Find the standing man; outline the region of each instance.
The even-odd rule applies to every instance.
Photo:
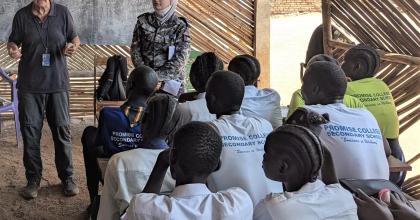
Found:
[[[24,145],[24,153],[23,160],[26,172],[27,185],[20,195],[26,199],[36,198],[42,175],[42,163],[40,153],[40,145],[44,116],[45,114],[53,136],[55,151],[55,161],[58,175],[63,185],[63,191],[66,196],[74,196],[80,192],[73,179],[73,168],[71,150],[71,141],[69,121],[69,79],[66,61],[66,56],[70,56],[75,53],[80,44],[80,40],[75,31],[72,17],[68,9],[64,6],[57,4],[50,0],[33,0],[30,4],[18,11],[14,17],[12,30],[7,47],[9,56],[15,59],[20,58],[18,76],[18,94],[21,129]]]
[[[156,71],[163,90],[166,87],[179,88],[179,92],[183,92],[183,85],[185,66],[188,59],[191,45],[188,23],[186,19],[182,17],[178,17],[175,12],[177,4],[177,0],[151,0],[155,11],[151,13],[145,13],[139,16],[134,30],[131,48],[131,55],[134,66],[137,67],[141,65],[145,65],[150,67]],[[164,85],[166,82],[167,86]]]

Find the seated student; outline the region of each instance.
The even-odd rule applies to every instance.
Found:
[[[218,71],[212,75],[207,84],[206,93],[206,99],[209,112],[217,115],[217,120],[212,121],[210,125],[214,126],[221,136],[223,143],[223,147],[221,157],[221,168],[217,171],[211,174],[208,180],[208,185],[211,190],[215,192],[237,186],[245,190],[251,197],[255,205],[258,202],[269,192],[282,192],[281,185],[266,178],[260,165],[263,159],[263,148],[266,136],[272,131],[272,127],[270,123],[263,118],[249,117],[239,114],[244,94],[244,82],[239,75],[229,71]]]
[[[254,211],[254,220],[274,220],[278,219],[285,220],[304,220],[323,219],[346,220],[357,220],[357,207],[350,192],[341,187],[339,183],[327,185],[322,181],[317,179],[322,166],[324,165],[324,150],[318,138],[308,129],[304,127],[296,125],[284,125],[271,133],[267,138],[264,148],[265,151],[263,163],[263,168],[267,177],[275,181],[283,182],[285,193],[271,193],[257,205]]]
[[[296,109],[305,105],[301,92],[301,89],[299,89],[293,93],[289,107],[289,109],[287,117],[289,117],[293,114]],[[350,108],[365,108],[362,102],[355,97],[347,95],[344,95],[343,102],[344,105]],[[326,61],[331,62],[337,65],[339,65],[338,61],[335,59],[327,55],[322,54],[318,54],[311,58],[307,63],[307,67],[309,67],[312,63],[320,61]]]
[[[191,84],[198,93],[196,100],[192,101],[188,101],[184,103],[180,103],[179,106],[180,110],[185,114],[185,120],[190,121],[211,121],[217,118],[214,114],[210,114],[207,108],[205,98],[205,90],[206,84],[208,80],[212,73],[223,69],[223,61],[219,58],[212,52],[208,52],[198,56],[194,62],[191,67],[190,76],[189,74]]]
[[[175,135],[173,148],[160,153],[146,186],[141,194],[136,195],[131,201],[130,205],[122,219],[125,220],[132,220],[139,219],[143,220],[154,219],[164,220],[175,219],[194,219],[198,220],[202,219],[233,220],[243,220],[252,219],[253,205],[249,196],[244,190],[235,187],[213,193],[206,187],[206,181],[209,175],[219,167],[220,163],[220,157],[222,149],[222,140],[216,131],[209,125],[203,122],[192,122],[185,125],[177,131]],[[171,173],[176,179],[176,186],[173,192],[168,195],[158,195],[161,190],[162,182],[167,171],[170,166]]]
[[[306,71],[303,79],[302,92],[306,105],[304,107],[320,114],[328,113],[330,122],[322,126],[322,130],[320,134],[320,138],[332,155],[334,161],[337,178],[372,179],[389,179],[389,168],[385,153],[383,139],[378,125],[375,119],[371,113],[365,109],[357,108],[349,108],[342,104],[342,100],[347,87],[347,79],[342,69],[334,63],[323,61],[312,63]]]
[[[158,156],[161,151],[168,148],[167,139],[169,134],[175,131],[178,125],[180,114],[177,108],[177,100],[172,96],[165,94],[156,94],[149,99],[141,121],[143,140],[138,149],[119,153],[112,156],[108,164],[105,175],[105,182],[102,194],[98,216],[98,219],[104,220],[109,219],[117,219],[123,211],[127,208],[132,197],[136,194],[141,192],[147,181]],[[165,191],[172,191],[174,187],[174,182],[168,171],[166,176],[162,190]]]
[[[392,155],[400,160],[404,160],[404,156],[398,141],[399,131],[399,122],[395,103],[389,87],[381,80],[374,77],[380,66],[380,58],[376,50],[369,46],[365,45],[359,45],[349,49],[345,55],[342,67],[346,75],[352,80],[348,84],[346,94],[359,98],[360,100],[373,115],[376,119],[381,129],[383,136],[387,139],[392,151]],[[403,175],[396,174],[395,176],[391,175],[394,182],[401,184],[404,178]]]
[[[254,57],[249,55],[239,55],[231,60],[228,67],[229,71],[235,72],[241,76],[244,81],[245,85],[245,92],[244,97],[241,108],[241,113],[246,116],[251,116],[264,118],[271,123],[273,128],[279,127],[282,123],[282,118],[280,104],[280,97],[278,93],[273,89],[265,88],[267,89],[259,89],[255,86],[260,75],[260,64],[258,60]]]
[[[129,77],[127,89],[128,99],[121,107],[105,107],[100,112],[98,128],[91,126],[87,127],[84,131],[81,140],[83,147],[83,152],[86,174],[87,184],[91,205],[95,197],[98,193],[98,185],[101,177],[101,173],[97,163],[97,157],[110,157],[114,154],[119,152],[137,148],[142,140],[139,120],[145,106],[148,98],[155,90],[158,83],[158,79],[154,70],[145,66],[140,66],[132,71]]]

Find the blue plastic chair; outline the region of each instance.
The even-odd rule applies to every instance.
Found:
[[[13,111],[14,115],[15,124],[16,136],[16,140],[18,148],[22,147],[21,139],[21,135],[19,119],[18,106],[18,100],[16,84],[16,80],[11,79],[4,71],[4,70],[0,68],[0,77],[1,77],[11,85],[11,100],[10,100],[0,97],[0,101],[2,104],[0,107],[0,113],[9,111]]]

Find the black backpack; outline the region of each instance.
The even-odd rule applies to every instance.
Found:
[[[99,85],[96,91],[96,96],[97,100],[116,101],[122,101],[126,100],[126,90],[128,70],[127,64],[127,60],[125,57],[118,55],[114,55],[107,60],[107,65],[105,70],[103,74],[99,80]]]

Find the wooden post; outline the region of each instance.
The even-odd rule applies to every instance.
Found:
[[[261,67],[261,74],[259,79],[258,86],[264,88],[270,87],[270,26],[271,6],[269,0],[256,0],[254,5],[255,11],[255,26],[254,49],[254,56],[260,61]]]
[[[324,54],[333,55],[332,53],[332,49],[329,45],[329,42],[332,41],[332,34],[331,15],[331,0],[322,0],[322,9],[323,29],[323,40],[324,50]]]

